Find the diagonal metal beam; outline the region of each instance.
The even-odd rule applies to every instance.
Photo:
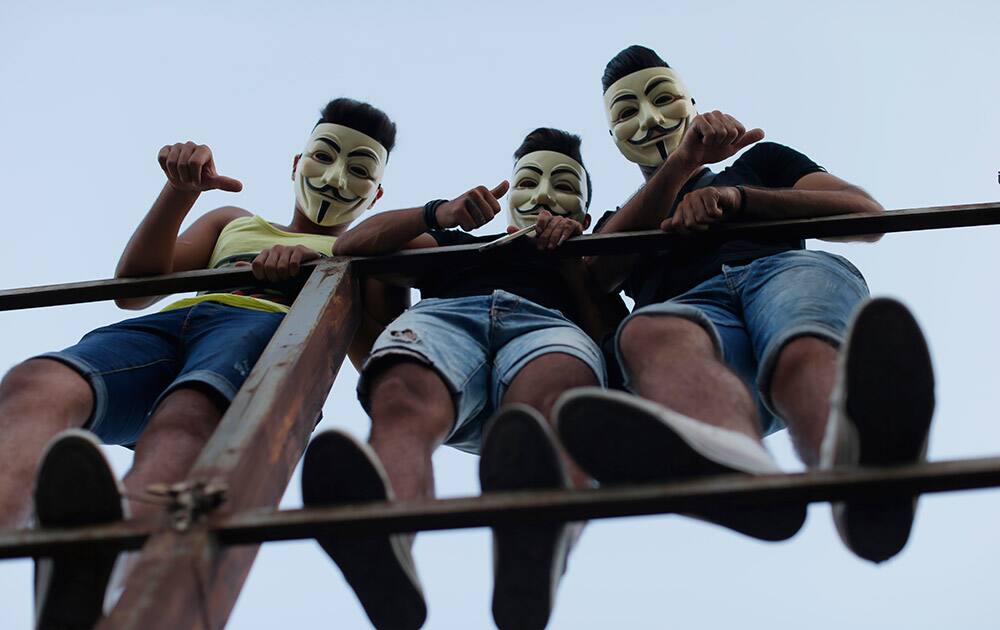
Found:
[[[217,430],[196,461],[187,479],[190,483],[221,482],[229,489],[219,513],[276,506],[306,445],[361,317],[356,282],[345,259],[330,259],[317,265],[293,306],[221,420]],[[212,629],[224,627],[255,556],[258,547],[222,548],[203,522],[184,534],[170,530],[152,534],[116,608],[97,626],[103,630],[141,630]]]
[[[725,502],[756,505],[832,501],[854,498],[967,490],[1000,486],[1000,457],[935,462],[887,468],[874,468],[751,477],[732,475],[677,482],[614,487],[582,491],[539,491],[490,494],[478,497],[415,502],[383,503],[280,511],[254,510],[214,518],[208,528],[221,545],[245,545],[271,541],[315,538],[318,534],[387,533],[519,524],[547,519],[569,521],[681,512]],[[64,551],[74,547],[103,545],[129,549],[139,547],[144,539],[155,532],[148,525],[122,524],[71,530],[20,530],[0,535],[0,557],[19,557]]]

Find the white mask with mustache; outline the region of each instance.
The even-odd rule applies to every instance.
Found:
[[[346,126],[330,123],[320,123],[313,131],[296,167],[294,177],[297,208],[314,223],[327,227],[350,222],[371,206],[377,195],[387,159],[388,152],[383,145],[368,135]]]
[[[508,212],[510,225],[521,228],[535,224],[539,211],[546,209],[556,216],[568,216],[584,224],[586,213],[586,205],[589,195],[584,167],[576,160],[560,152],[542,150],[526,154],[515,163],[512,179],[513,186],[509,198]]]
[[[686,130],[697,113],[689,92],[676,72],[667,67],[651,67],[631,73],[614,82],[604,93],[605,108],[613,138],[620,151],[628,160],[644,166],[659,166],[679,144]]]

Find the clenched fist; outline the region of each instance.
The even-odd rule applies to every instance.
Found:
[[[273,282],[286,280],[297,275],[301,264],[319,258],[322,254],[303,245],[287,246],[275,245],[264,250],[253,260],[252,265],[254,276],[258,279]]]
[[[467,231],[473,230],[489,222],[501,209],[498,201],[509,190],[509,182],[505,180],[489,191],[485,186],[479,186],[467,192],[452,200],[442,204],[436,209],[436,219],[441,228],[446,229],[458,226]]]
[[[241,182],[232,178],[219,175],[216,170],[211,150],[208,146],[195,144],[189,141],[161,147],[158,156],[159,164],[165,173],[171,186],[177,190],[189,192],[201,192],[216,189],[232,192],[240,192],[243,186]]]
[[[715,163],[729,158],[747,146],[764,139],[764,132],[758,128],[747,131],[743,124],[730,115],[717,111],[712,111],[695,117],[676,150],[677,157],[695,166]]]
[[[541,210],[537,216],[534,233],[531,238],[538,250],[551,250],[556,248],[568,239],[582,234],[583,226],[580,222],[570,217],[555,215],[547,210]],[[510,233],[516,232],[517,228],[511,226],[506,230]]]
[[[739,189],[733,186],[714,187],[710,186],[698,189],[689,193],[681,200],[672,216],[661,223],[661,229],[665,231],[685,233],[704,231],[713,223],[720,221],[727,215],[731,215],[739,210],[741,201],[741,194]]]

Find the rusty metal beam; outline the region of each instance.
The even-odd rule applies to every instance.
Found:
[[[219,482],[227,487],[226,501],[217,511],[222,514],[256,508],[272,508],[276,506],[305,447],[361,317],[357,285],[345,259],[329,259],[316,266],[294,304],[220,422],[218,429],[197,459],[187,479],[188,483]],[[152,534],[143,549],[138,565],[129,577],[122,598],[111,614],[98,625],[101,630],[137,630],[216,629],[224,626],[256,554],[257,547],[222,548],[204,521],[184,533],[168,530]]]
[[[708,244],[744,239],[785,241],[794,239],[821,238],[990,225],[1000,224],[1000,202],[894,210],[877,215],[847,215],[778,221],[720,223],[703,233],[692,235],[667,234],[657,229],[625,233],[587,235],[568,240],[554,251],[538,252],[526,242],[518,242],[483,253],[478,252],[478,245],[445,247],[401,252],[386,256],[354,259],[353,265],[358,272],[395,284],[412,285],[434,269],[476,265],[487,257],[500,260],[529,256],[552,257],[637,254],[667,251],[681,244],[703,243]]]
[[[933,493],[1000,486],[1000,457],[954,460],[879,469],[873,468],[754,477],[734,475],[668,483],[613,487],[582,491],[539,491],[493,494],[477,497],[415,502],[386,503],[279,511],[249,511],[213,518],[207,529],[221,545],[247,545],[270,541],[314,538],[317,534],[386,533],[520,524],[547,519],[568,521],[681,512],[724,502],[759,505],[804,502],[821,502],[896,494]],[[0,534],[0,557],[20,557],[64,551],[79,546],[103,545],[131,549],[140,546],[145,537],[155,532],[148,525],[121,524],[72,530],[24,530]]]
[[[354,271],[398,284],[411,286],[425,274],[435,269],[474,264],[486,259],[503,259],[507,257],[605,255],[654,252],[668,250],[681,242],[699,238],[706,242],[745,239],[780,240],[844,236],[977,226],[1000,224],[1000,202],[896,210],[877,215],[849,215],[780,221],[720,224],[702,235],[682,236],[654,230],[627,233],[588,235],[572,239],[553,252],[538,252],[522,243],[516,243],[484,253],[478,252],[478,245],[446,247],[402,252],[380,257],[361,257],[352,259]],[[253,278],[251,270],[202,270],[142,278],[112,279],[4,290],[0,290],[0,311],[154,295],[163,295],[182,291],[221,290],[262,284]]]

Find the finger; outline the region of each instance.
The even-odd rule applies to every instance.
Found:
[[[725,133],[724,144],[732,144],[741,134],[737,123],[733,117],[726,115],[724,118]]]
[[[730,142],[734,142],[745,134],[746,130],[743,124],[738,120],[731,116],[727,116],[728,121],[733,127],[736,131],[736,136],[732,138]]]
[[[713,111],[706,115],[706,119],[709,124],[709,128],[705,136],[705,144],[712,145],[718,145],[722,143],[725,137],[725,127],[719,112]]]
[[[264,263],[264,274],[268,281],[275,282],[279,280],[278,266],[280,261],[281,251],[281,246],[276,246],[271,248],[268,257]]]
[[[464,205],[456,212],[456,217],[459,227],[466,231],[473,231],[477,226],[475,222]]]
[[[536,220],[536,235],[540,235],[547,228],[551,221],[553,216],[548,210],[543,210],[538,213]]]
[[[760,141],[764,139],[765,135],[764,131],[759,128],[755,128],[745,133],[741,138],[735,140],[734,145],[741,149],[752,144]]]
[[[246,261],[236,261],[233,266],[236,267],[251,267],[253,263]]]
[[[495,187],[489,191],[493,198],[497,200],[501,198],[506,194],[509,189],[510,185],[508,180],[503,180]]]
[[[506,229],[507,234],[512,234],[518,231],[518,227],[512,225],[508,225]]]
[[[487,189],[483,186],[481,186],[476,188],[491,214],[490,218],[500,212],[501,209],[496,197],[493,195],[493,191]]]
[[[204,145],[198,145],[192,153],[190,160],[190,174],[192,183],[201,189],[203,176],[203,171],[209,171],[205,167],[211,163],[212,155],[210,149]]]
[[[274,266],[274,276],[275,280],[285,280],[289,278],[289,269],[292,250],[291,248],[282,248],[277,254]]]
[[[178,158],[177,167],[180,180],[183,183],[188,184],[192,183],[192,178],[190,160],[195,148],[194,143],[188,142],[181,146]]]
[[[559,232],[561,225],[561,221],[553,220],[552,219],[538,237],[537,241],[543,249],[553,249],[558,239]],[[536,235],[538,232],[536,228]]]
[[[162,170],[166,172],[167,168],[167,159],[170,153],[171,147],[170,145],[164,145],[159,151],[157,156],[157,160]]]
[[[288,277],[294,277],[298,275],[305,253],[300,248],[296,247],[291,250],[288,262]]]
[[[180,178],[178,172],[178,161],[181,149],[181,145],[175,144],[168,148],[168,152],[165,161],[164,167],[168,177],[172,181],[176,183],[180,183]]]
[[[256,279],[261,280],[266,280],[266,276],[264,270],[264,266],[269,254],[269,250],[264,250],[256,256],[252,263],[253,273]]]
[[[566,221],[563,225],[556,242],[554,248],[561,246],[567,239],[574,235],[575,227],[574,228],[575,221]]]

